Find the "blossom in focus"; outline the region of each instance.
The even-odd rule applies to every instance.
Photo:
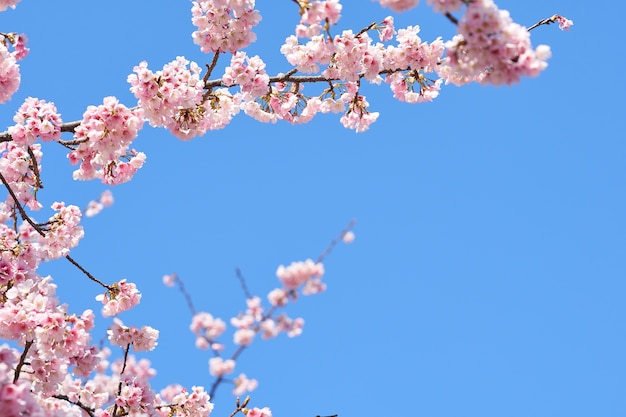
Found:
[[[115,283],[108,288],[108,291],[95,297],[97,301],[101,301],[104,305],[102,312],[104,316],[110,317],[116,315],[133,307],[140,302],[141,296],[135,284],[127,282],[125,278],[117,283]]]

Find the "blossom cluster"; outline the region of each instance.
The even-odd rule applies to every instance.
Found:
[[[122,104],[114,97],[105,97],[102,105],[88,107],[79,126],[75,130],[74,138],[79,144],[77,148],[69,153],[68,158],[73,165],[80,163],[80,168],[73,172],[74,179],[86,180],[100,178],[102,182],[110,185],[123,183],[129,181],[145,161],[145,154],[129,148],[132,142],[137,136],[143,124],[143,113],[141,109],[131,110]]]
[[[6,34],[0,33],[0,105],[9,100],[19,87],[21,78],[17,62],[21,60],[27,55],[29,50],[26,46],[27,39],[25,35],[12,33]],[[0,0],[0,11],[4,11],[8,7],[14,8],[17,1],[5,0]],[[13,51],[9,51],[9,46],[13,46]]]
[[[256,40],[256,36],[251,29],[261,21],[261,16],[258,11],[254,9],[255,0],[206,0],[208,1],[193,2],[192,11],[192,22],[198,29],[192,33],[193,42],[200,46],[202,51],[206,53],[212,52],[221,53],[228,51],[233,54],[249,45]]]
[[[204,97],[204,84],[199,76],[201,69],[195,62],[191,62],[180,56],[173,61],[165,65],[162,70],[155,72],[150,71],[145,61],[134,68],[134,73],[128,76],[128,81],[131,86],[130,90],[138,100],[139,106],[144,109],[145,115],[151,126],[167,128],[173,134],[180,139],[187,140],[199,135],[203,135],[208,130],[222,129],[239,110],[236,104],[236,99],[229,95],[225,89],[219,89],[208,97]]]
[[[55,202],[51,208],[57,212],[45,225],[45,236],[39,237],[42,244],[42,250],[46,252],[42,254],[43,258],[47,260],[60,258],[69,254],[70,249],[76,247],[79,241],[84,235],[83,227],[79,225],[82,215],[81,211],[77,206],[71,205],[67,206],[62,202]]]
[[[159,331],[149,326],[145,326],[138,328],[133,326],[129,327],[124,325],[120,319],[116,318],[110,327],[107,332],[108,337],[112,344],[118,346],[125,348],[132,343],[133,350],[137,352],[141,351],[152,350],[156,347]]]
[[[113,196],[110,190],[105,190],[100,196],[97,200],[91,200],[84,211],[85,217],[92,217],[100,213],[105,207],[110,207],[113,203]]]
[[[12,138],[15,144],[23,146],[31,146],[39,136],[44,141],[59,140],[61,136],[61,132],[60,128],[62,121],[54,103],[29,97],[22,104],[13,118],[17,125],[9,127],[8,131]]]
[[[10,142],[0,142],[0,171],[13,191],[18,203],[28,206],[32,210],[39,210],[42,206],[36,198],[37,191],[41,188],[40,179],[36,173],[40,172],[41,168],[40,162],[42,157],[41,144],[36,143],[26,147]],[[7,195],[6,202],[6,207],[13,207],[14,203],[12,195]]]
[[[102,311],[103,315],[109,317],[114,316],[135,306],[140,302],[141,296],[135,284],[133,283],[128,283],[126,279],[124,279],[116,283],[112,284],[104,294],[99,294],[96,298],[97,301],[101,301],[104,305]]]
[[[458,25],[458,34],[450,41],[446,43],[447,57],[443,65],[441,74],[449,71],[448,81],[459,84],[474,80],[487,84],[497,85],[518,83],[523,76],[534,77],[547,67],[546,61],[550,56],[550,48],[544,44],[533,49],[530,40],[530,34],[526,28],[514,22],[506,10],[500,10],[492,0],[476,0],[469,3],[465,12]]]

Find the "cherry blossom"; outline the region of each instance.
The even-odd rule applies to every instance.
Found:
[[[241,373],[238,377],[234,379],[235,389],[232,391],[233,395],[240,396],[246,392],[250,392],[254,390],[258,387],[258,381],[255,379],[248,379],[245,374]]]
[[[13,118],[16,124],[8,129],[15,143],[24,146],[29,146],[33,144],[39,136],[43,141],[59,140],[61,136],[60,126],[62,122],[54,103],[48,103],[44,100],[28,97]]]
[[[136,137],[143,124],[143,110],[131,110],[122,104],[114,97],[106,97],[102,105],[98,106],[89,106],[83,117],[81,123],[75,130],[75,140],[80,143],[76,150],[70,152],[68,156],[72,164],[80,164],[79,170],[74,171],[74,179],[86,180],[96,178],[100,178],[105,184],[118,184],[128,182],[145,161],[145,154],[128,148]]]
[[[388,7],[392,10],[396,12],[402,12],[417,6],[419,0],[376,0],[384,7]]]
[[[137,328],[133,326],[129,327],[123,325],[122,321],[117,318],[115,318],[113,323],[107,331],[108,337],[112,344],[118,346],[125,347],[132,344],[134,351],[139,352],[139,351],[152,350],[156,347],[159,333],[158,330],[148,326],[144,326],[141,328]]]
[[[104,316],[114,316],[133,307],[138,304],[141,298],[141,295],[137,289],[135,284],[127,282],[125,278],[117,283],[115,283],[108,288],[107,292],[96,297],[96,301],[101,301],[104,305],[102,312]]]
[[[235,367],[235,361],[231,359],[224,360],[223,358],[219,357],[215,357],[210,359],[209,360],[209,371],[211,375],[216,376],[221,376],[232,373]]]

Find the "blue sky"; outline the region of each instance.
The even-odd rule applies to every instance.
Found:
[[[197,307],[226,320],[244,307],[244,298],[234,271],[240,266],[252,292],[263,296],[277,285],[276,266],[318,256],[351,218],[357,219],[355,243],[337,247],[326,263],[327,293],[299,300],[287,313],[306,319],[303,336],[255,343],[240,359],[237,369],[261,383],[251,397],[254,405],[271,407],[275,416],[391,416],[404,414],[433,417],[622,416],[626,413],[625,304],[626,161],[623,59],[615,23],[609,17],[626,15],[622,2],[498,1],[517,21],[528,26],[557,12],[575,21],[569,33],[548,25],[532,31],[533,44],[549,43],[553,56],[545,73],[513,87],[447,86],[433,103],[412,105],[396,102],[385,85],[364,90],[373,110],[382,114],[369,131],[358,135],[342,127],[337,116],[324,114],[305,126],[263,125],[239,114],[228,128],[185,143],[146,125],[135,145],[149,158],[133,182],[112,189],[117,202],[99,216],[84,221],[86,237],[72,255],[95,275],[109,283],[125,277],[137,283],[144,296],[140,307],[121,316],[127,324],[154,326],[162,332],[157,350],[146,354],[158,372],[153,384],[211,385],[206,352],[196,350],[189,328],[190,315],[180,294],[160,284],[163,274],[176,272],[184,279]],[[208,59],[192,42],[189,2],[41,2],[22,0],[17,9],[0,14],[0,30],[27,33],[32,53],[21,63],[23,86],[10,102],[0,107],[0,130],[5,130],[24,97],[33,96],[55,102],[66,121],[79,119],[88,104],[99,104],[110,94],[133,106],[125,78],[142,59],[156,70],[180,54],[203,65]],[[297,21],[297,7],[286,1],[259,1],[263,20],[248,54],[261,54],[273,74],[290,69],[278,49]],[[71,181],[71,168],[59,146],[45,144],[41,201],[48,205],[57,199],[83,206],[106,188],[102,184]],[[73,311],[100,308],[93,299],[101,290],[65,262],[45,266],[59,286],[59,293]],[[454,26],[424,5],[396,17],[396,27],[420,24],[424,40],[453,36]],[[374,2],[344,1],[343,19],[333,33],[348,28],[359,29],[390,14]],[[217,393],[215,415],[224,416],[235,407],[226,385]],[[99,329],[103,335],[108,322],[100,320]]]

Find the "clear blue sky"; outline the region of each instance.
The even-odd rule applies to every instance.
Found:
[[[308,417],[338,413],[342,417],[369,416],[487,417],[626,416],[626,283],[626,158],[623,67],[625,63],[615,17],[626,15],[622,1],[500,1],[517,22],[530,25],[557,12],[575,21],[570,33],[562,32],[554,25],[533,30],[533,42],[551,44],[553,57],[542,76],[511,87],[446,87],[432,104],[409,105],[396,102],[386,86],[365,89],[372,108],[382,114],[369,132],[358,135],[343,128],[335,115],[322,116],[303,126],[260,124],[241,114],[229,127],[186,143],[146,125],[134,147],[148,154],[148,162],[132,182],[113,189],[116,205],[84,223],[87,236],[72,255],[102,280],[111,282],[125,277],[137,283],[145,298],[138,308],[121,316],[127,324],[156,326],[162,333],[158,348],[146,355],[159,372],[153,384],[211,385],[207,353],[195,350],[188,311],[180,294],[161,285],[161,276],[176,271],[185,281],[198,307],[226,320],[244,307],[244,298],[233,269],[240,266],[251,290],[262,297],[278,284],[274,273],[279,264],[316,257],[351,218],[357,218],[355,243],[339,247],[326,262],[328,292],[298,301],[288,313],[306,319],[305,332],[300,338],[257,342],[243,355],[237,369],[261,381],[252,404],[271,407],[275,416]],[[27,33],[32,53],[22,62],[23,87],[0,111],[0,131],[6,130],[16,109],[28,95],[56,102],[65,121],[80,119],[87,105],[101,103],[104,96],[114,95],[130,106],[135,104],[125,78],[142,59],[156,70],[180,54],[203,65],[209,59],[192,43],[189,1],[48,2],[23,0],[16,10],[0,13],[0,30]],[[263,19],[250,54],[262,54],[272,75],[290,69],[278,49],[297,21],[297,8],[290,0],[259,1]],[[71,170],[60,147],[45,144],[42,201],[47,206],[57,199],[83,206],[105,189],[100,183],[71,182]],[[66,263],[47,265],[71,311],[100,308],[93,299],[101,290]],[[396,18],[397,27],[421,24],[423,39],[453,36],[454,26],[424,5]],[[390,14],[368,0],[346,0],[339,29],[359,29]],[[226,386],[217,393],[215,416],[227,416],[235,405]],[[103,335],[107,321],[99,320]]]

